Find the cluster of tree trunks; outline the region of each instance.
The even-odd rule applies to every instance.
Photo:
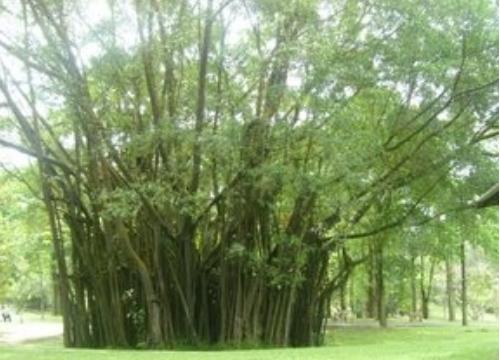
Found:
[[[377,319],[382,327],[387,327],[387,302],[385,298],[384,273],[383,238],[378,238],[367,244],[368,252],[366,267],[367,286],[366,291],[366,301],[364,315],[369,318]],[[437,258],[427,259],[423,256],[412,256],[408,259],[409,267],[409,295],[410,300],[409,317],[410,321],[429,319],[430,315],[429,307],[431,298],[435,269],[439,262]],[[460,269],[460,284],[456,284],[453,257],[447,253],[444,263],[445,267],[445,288],[447,317],[449,321],[456,321],[456,304],[459,299],[461,313],[462,325],[468,325],[468,313],[466,259],[466,241],[462,240],[459,251]],[[458,300],[456,294],[457,285],[461,288]],[[355,312],[354,306],[350,308]]]
[[[171,346],[180,343],[221,343],[240,344],[245,342],[300,346],[321,344],[332,292],[346,281],[353,262],[346,263],[337,277],[331,277],[328,270],[331,245],[315,230],[312,215],[316,194],[306,186],[298,194],[286,223],[277,220],[273,207],[281,190],[279,185],[265,188],[259,186],[259,167],[268,162],[271,120],[279,109],[289,65],[288,53],[284,49],[299,32],[297,13],[283,20],[277,31],[275,57],[262,72],[254,117],[243,129],[240,159],[241,169],[221,188],[217,160],[204,153],[201,138],[202,130],[209,125],[217,132],[220,107],[210,119],[206,119],[207,70],[216,11],[210,0],[200,21],[204,23],[201,37],[192,149],[187,153],[191,169],[182,176],[174,175],[184,155],[178,143],[154,143],[149,152],[131,156],[117,147],[103,128],[87,76],[80,68],[62,17],[53,14],[47,2],[26,0],[23,4],[23,15],[38,25],[60,61],[61,76],[46,69],[40,70],[65,89],[66,105],[71,112],[73,151],[66,150],[47,121],[37,111],[35,94],[30,80],[30,92],[25,98],[33,110],[31,116],[21,111],[6,83],[0,81],[0,87],[25,135],[29,149],[19,149],[38,158],[42,190],[52,234],[58,292],[57,303],[64,317],[64,342],[66,346],[134,346],[146,342],[150,347]],[[143,43],[141,53],[146,89],[154,131],[161,132],[163,119],[175,120],[178,110],[176,80],[172,49],[168,47],[159,1],[148,4],[137,2],[138,32]],[[172,198],[185,198],[190,211],[180,211],[166,204],[162,207],[139,185],[149,182],[160,185],[175,192]],[[164,87],[160,89],[154,74],[151,34],[152,26],[158,27],[160,40],[165,47]],[[102,197],[123,189],[132,194],[125,202],[134,206],[134,214],[123,214],[122,204],[113,204],[111,199]],[[194,200],[198,194],[212,191],[212,199],[205,208],[195,207]],[[212,166],[212,179],[208,182],[201,158]],[[222,67],[218,72],[218,97],[224,74]],[[140,97],[134,117],[140,128]],[[33,64],[25,59],[26,73],[31,74]],[[310,164],[307,159],[297,171],[306,171]],[[185,12],[180,4],[180,17]]]

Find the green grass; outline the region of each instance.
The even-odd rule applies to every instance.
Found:
[[[285,360],[368,359],[372,360],[377,359],[471,359],[486,360],[498,358],[498,328],[493,326],[473,326],[469,328],[463,328],[456,326],[447,326],[443,327],[395,328],[383,330],[372,328],[344,328],[331,331],[328,336],[327,345],[317,348],[246,350],[206,351],[135,351],[113,350],[80,350],[63,348],[58,341],[53,340],[37,343],[13,346],[0,346],[0,360],[60,360],[64,359],[79,360],[155,360],[160,359],[177,360]]]
[[[61,322],[62,320],[61,316],[57,316],[53,315],[52,314],[47,312],[43,313],[39,312],[23,312],[22,315],[23,320],[29,322],[29,321],[46,322]],[[16,316],[20,316],[17,313]]]

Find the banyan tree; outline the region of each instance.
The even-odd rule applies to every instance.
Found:
[[[49,217],[66,346],[135,346],[143,342],[152,347],[215,343],[241,344],[246,342],[297,346],[321,344],[331,297],[363,257],[352,256],[345,245],[352,239],[368,238],[409,221],[435,193],[463,155],[480,149],[481,138],[496,126],[490,121],[496,101],[496,36],[494,16],[471,20],[477,13],[491,11],[489,1],[459,4],[443,1],[422,5],[412,1],[232,0],[129,0],[117,1],[21,0],[0,3],[0,65],[0,95],[3,127],[11,137],[0,139],[0,144],[34,157],[40,176],[39,187]],[[480,63],[482,72],[476,71],[472,63]]]

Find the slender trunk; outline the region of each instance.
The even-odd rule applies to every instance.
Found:
[[[461,256],[461,290],[462,312],[462,325],[467,326],[468,324],[467,307],[468,309],[467,291],[467,287],[466,264],[466,255],[465,253],[466,243],[464,239],[461,244],[461,250],[460,254]]]
[[[375,259],[373,245],[371,242],[368,245],[368,255],[367,270],[368,282],[367,295],[366,312],[368,318],[377,318],[376,298],[377,298],[376,294],[375,271]]]
[[[429,317],[429,303],[428,299],[424,296],[422,296],[422,315],[423,319],[428,319]]]
[[[375,260],[376,264],[376,276],[377,310],[378,320],[381,327],[387,327],[387,318],[385,298],[384,270],[384,266],[383,239],[377,239],[375,246],[376,248]]]
[[[347,309],[346,292],[347,282],[343,282],[340,287],[340,307],[343,314]]]
[[[59,277],[57,273],[55,262],[54,258],[52,261],[51,267],[52,281],[52,314],[55,315],[61,315],[61,303],[60,298],[59,281],[58,279]]]
[[[448,320],[450,321],[455,321],[455,294],[453,274],[453,267],[450,259],[446,258],[446,290],[447,298]]]
[[[209,0],[205,21],[205,25],[203,35],[203,41],[201,45],[199,63],[198,83],[196,109],[194,142],[192,153],[192,168],[191,181],[189,187],[189,191],[192,195],[196,194],[199,188],[202,165],[202,146],[201,137],[205,119],[205,110],[208,60],[211,38],[212,26],[213,22],[212,18],[212,0]],[[196,266],[194,238],[196,230],[196,223],[190,214],[184,218],[184,222],[181,239],[184,255],[184,289],[188,306],[190,317],[195,313],[194,297],[196,284],[194,271]],[[192,328],[191,340],[196,342],[196,332]]]
[[[430,299],[434,272],[434,268],[437,262],[433,259],[430,260],[430,264],[427,283],[425,282],[426,274],[425,264],[425,260],[423,256],[421,256],[420,259],[421,260],[420,265],[421,274],[420,281],[421,300],[422,304],[422,315],[423,319],[428,319],[430,315],[429,306]]]
[[[201,48],[199,64],[198,85],[196,109],[195,132],[195,141],[193,146],[192,161],[192,177],[190,187],[190,192],[195,193],[198,189],[200,180],[201,164],[201,157],[202,153],[201,144],[201,134],[205,119],[206,87],[207,78],[208,58],[211,40],[212,24],[212,0],[209,0],[208,4],[208,8],[205,21],[205,26],[203,36],[203,41]]]
[[[159,299],[154,288],[150,273],[143,261],[137,254],[133,248],[130,242],[128,231],[122,223],[118,222],[117,227],[117,231],[121,239],[125,253],[138,272],[140,277],[147,304],[146,303],[148,319],[148,340],[153,347],[159,346],[163,341],[161,326],[161,316]]]
[[[40,300],[40,306],[41,318],[44,319],[45,315],[45,306],[46,308],[45,300],[44,281],[44,274],[42,270],[41,261],[40,257],[38,257],[39,268],[39,272]]]
[[[415,257],[413,256],[412,255],[410,265],[411,287],[411,308],[410,321],[415,321],[417,318],[417,282],[416,278],[415,261]]]
[[[64,345],[68,347],[74,345],[74,335],[71,326],[71,321],[70,317],[71,311],[71,305],[69,297],[70,287],[68,279],[68,272],[65,257],[63,240],[61,236],[61,232],[58,226],[54,204],[51,202],[52,195],[50,188],[46,181],[42,181],[42,187],[45,205],[48,213],[49,223],[52,235],[54,252],[57,262],[57,272],[59,276],[58,280],[59,288],[59,297],[64,316],[63,317],[63,337]]]

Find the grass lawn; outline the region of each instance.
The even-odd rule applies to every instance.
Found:
[[[305,360],[342,359],[350,360],[361,359],[475,359],[481,360],[498,359],[498,328],[493,326],[473,326],[466,328],[455,326],[434,327],[396,328],[382,330],[374,328],[344,328],[333,330],[329,333],[327,345],[317,348],[232,350],[220,351],[139,351],[109,350],[86,350],[64,349],[57,340],[13,346],[0,345],[0,360],[59,360],[63,359],[80,360],[140,360],[144,359],[153,360],[160,359],[173,360]]]

